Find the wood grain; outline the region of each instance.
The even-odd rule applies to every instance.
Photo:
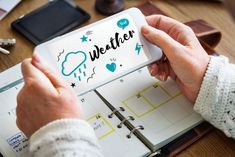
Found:
[[[235,63],[235,43],[234,45],[235,37],[235,25],[233,21],[222,3],[215,3],[203,0],[153,0],[154,4],[156,5],[172,17],[182,22],[186,22],[191,20],[200,19],[204,19],[215,27],[222,31],[223,37],[220,43],[216,49],[219,53],[228,57],[231,62]],[[17,33],[10,28],[10,23],[22,15],[26,14],[47,2],[47,0],[25,0],[17,6],[7,17],[0,22],[0,38],[16,38],[17,42],[15,46],[10,49],[11,53],[10,55],[5,55],[0,53],[0,72],[22,61],[26,58],[32,56],[34,45]],[[235,157],[235,141],[226,137],[223,133],[215,129],[210,133],[178,155],[180,157],[222,157]],[[77,4],[84,9],[91,15],[91,19],[82,26],[92,23],[105,17],[94,10],[94,6],[95,0],[76,0]],[[145,1],[139,0],[125,0],[125,7],[127,8],[132,7],[140,4]]]

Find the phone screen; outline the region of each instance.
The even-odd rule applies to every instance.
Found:
[[[126,13],[104,22],[89,28],[89,29],[73,33],[73,34],[57,40],[54,42],[49,44],[48,47],[56,66],[60,73],[71,85],[79,93],[81,93],[92,87],[102,83],[110,79],[115,78],[143,63],[147,62],[149,59],[145,52],[145,45],[144,41],[140,37],[140,33],[130,15]]]
[[[72,6],[72,5],[64,0],[56,0],[58,1],[53,1],[38,9],[32,12],[20,19],[16,21],[12,24],[12,27],[24,35],[30,40],[36,44],[46,41],[58,35],[60,35],[66,32],[75,26],[76,26],[82,23],[86,20],[89,19],[89,15],[84,11],[77,7]]]

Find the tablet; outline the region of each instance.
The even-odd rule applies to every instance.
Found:
[[[147,25],[147,23],[144,16],[138,8],[132,8],[97,22],[47,42],[36,47],[34,52],[42,59],[47,61],[53,69],[66,79],[68,83],[72,86],[79,95],[83,94],[100,86],[149,64],[161,58],[162,54],[161,49],[145,40],[145,39],[140,32],[141,26]]]
[[[13,22],[11,25],[13,29],[20,33],[36,45],[49,40],[59,35],[61,35],[67,32],[73,28],[81,24],[86,21],[90,18],[90,15],[79,7],[75,5],[72,1],[66,0],[54,0],[31,12],[26,15],[21,17]]]

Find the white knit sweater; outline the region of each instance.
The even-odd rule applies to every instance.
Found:
[[[52,122],[41,128],[32,135],[30,139],[30,144],[29,151],[33,157],[103,157],[102,152],[100,147],[97,141],[93,128],[86,122],[82,120],[74,119],[63,119],[57,120]]]
[[[224,57],[211,57],[211,59],[201,87],[200,92],[197,99],[195,104],[194,109],[199,113],[208,121],[215,126],[223,131],[229,137],[235,138],[235,65],[229,64],[227,59]],[[29,150],[33,157],[72,157],[74,156],[99,157],[103,156],[93,130],[87,122],[81,120],[69,119],[63,119],[52,122],[38,130],[38,131],[31,136],[30,141],[30,146]]]
[[[204,119],[208,121],[216,127],[221,130],[229,137],[235,138],[235,65],[229,63],[227,58],[223,56],[217,57],[212,56],[202,83],[201,88],[194,107],[195,111],[196,111],[202,115]]]

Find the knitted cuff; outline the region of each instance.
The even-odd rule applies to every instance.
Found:
[[[228,63],[228,59],[227,58],[222,56],[218,57],[211,56],[211,59],[208,65],[207,70],[204,77],[196,102],[194,106],[194,110],[202,115],[204,119],[211,122],[212,124],[216,125],[213,120],[213,114],[217,111],[214,111],[213,105],[215,105],[218,99],[218,84],[219,80],[218,79],[218,75],[220,74],[221,70],[224,66],[224,65]]]
[[[77,119],[59,119],[61,120],[56,120],[44,126],[37,131],[31,136],[30,141],[30,152],[34,152],[39,150],[40,149],[44,149],[39,147],[41,147],[49,145],[57,141],[61,140],[70,141],[74,141],[84,139],[91,142],[91,144],[95,146],[99,146],[93,129],[92,128],[86,121]]]

